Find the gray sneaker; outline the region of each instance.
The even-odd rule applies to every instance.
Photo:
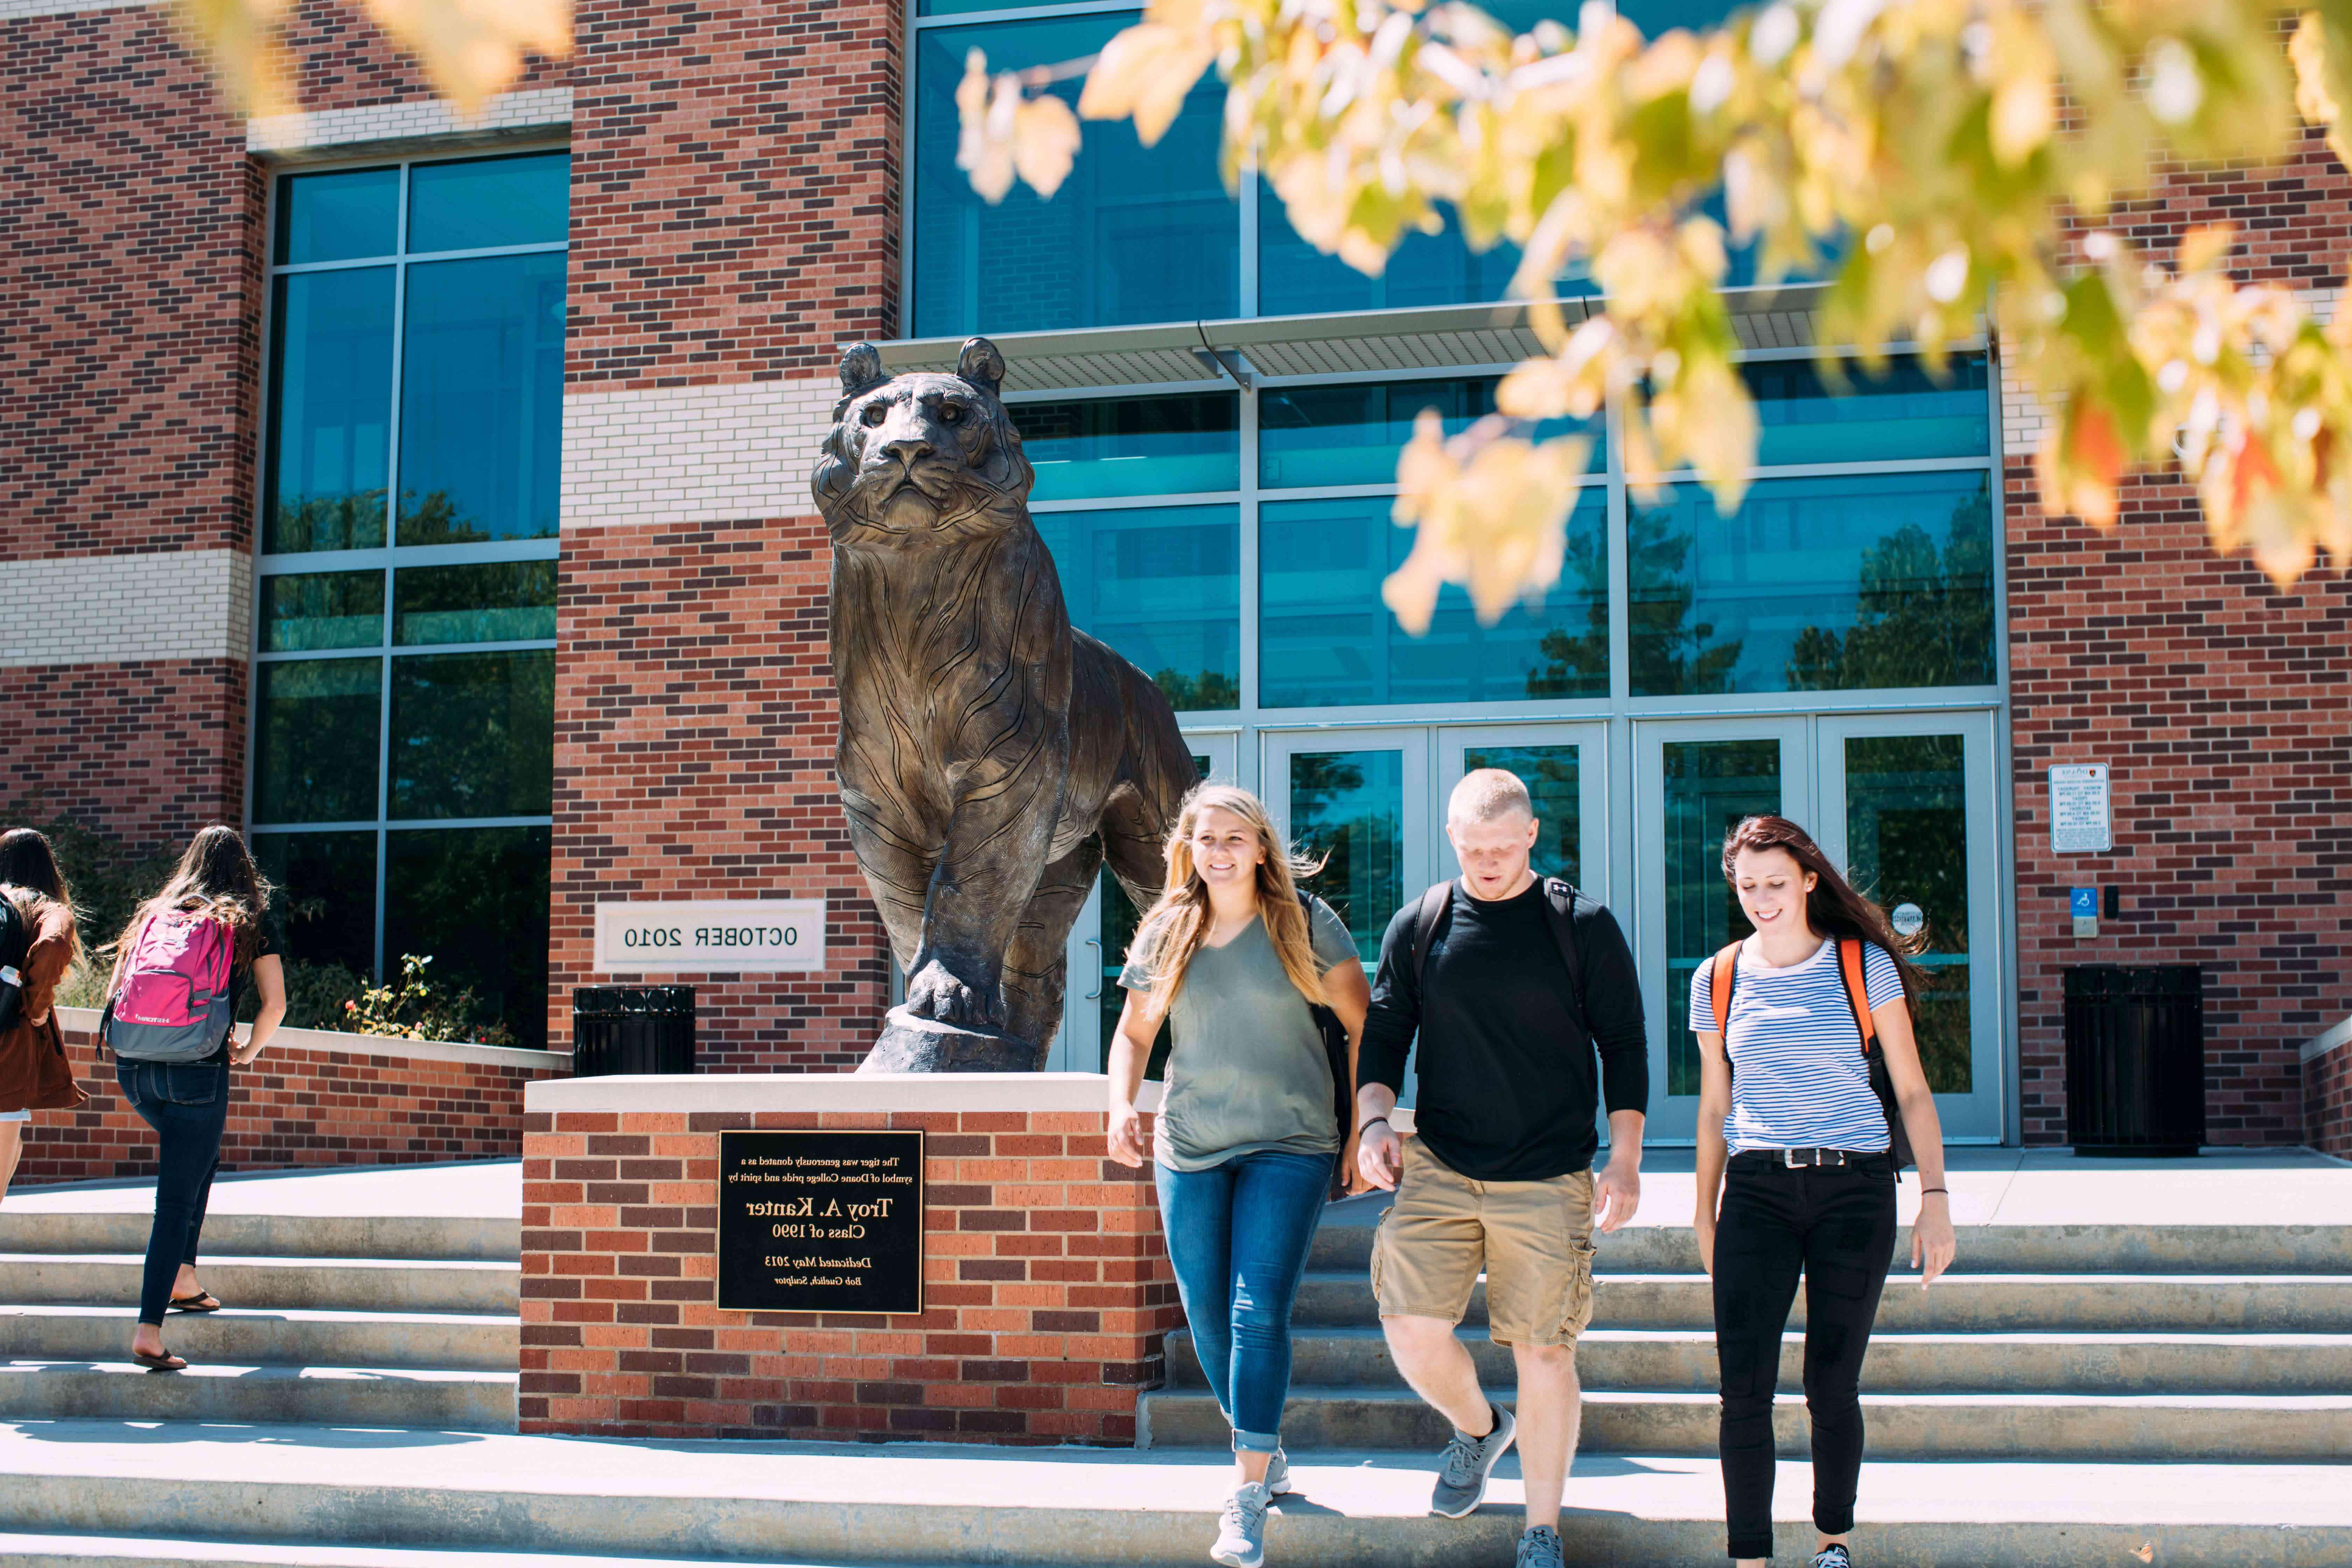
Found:
[[[1446,1518],[1461,1518],[1472,1512],[1483,1500],[1491,1470],[1513,1443],[1516,1431],[1514,1416],[1498,1406],[1490,1406],[1494,1419],[1493,1429],[1484,1438],[1473,1437],[1456,1429],[1444,1455],[1441,1470],[1433,1492],[1432,1511]]]
[[[1263,1481],[1270,1496],[1279,1496],[1291,1493],[1294,1489],[1286,1453],[1278,1447],[1271,1458]]]
[[[1213,1562],[1230,1568],[1260,1568],[1264,1562],[1264,1537],[1265,1515],[1273,1496],[1264,1483],[1244,1483],[1228,1498],[1221,1516],[1219,1533],[1210,1556]]]
[[[1833,1542],[1815,1554],[1811,1561],[1810,1568],[1853,1568],[1849,1553],[1844,1544]]]
[[[1564,1568],[1563,1544],[1558,1531],[1549,1526],[1528,1529],[1523,1535],[1517,1548],[1515,1568]]]

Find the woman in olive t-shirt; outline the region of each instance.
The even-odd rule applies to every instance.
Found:
[[[1172,1028],[1164,1093],[1151,1147],[1163,1223],[1182,1301],[1204,1373],[1233,1429],[1238,1477],[1212,1559],[1244,1568],[1262,1561],[1263,1514],[1273,1495],[1289,1489],[1278,1434],[1291,1370],[1289,1312],[1335,1165],[1354,1130],[1337,1123],[1331,1064],[1312,1007],[1328,1005],[1347,1027],[1351,1064],[1370,995],[1350,933],[1326,903],[1298,898],[1292,864],[1257,797],[1234,786],[1205,785],[1190,795],[1167,844],[1165,889],[1143,920],[1119,981],[1128,994],[1110,1054],[1110,1153],[1133,1167],[1146,1158],[1134,1099],[1163,1018]]]

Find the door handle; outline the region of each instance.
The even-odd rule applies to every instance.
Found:
[[[1093,952],[1094,957],[1089,968],[1094,988],[1083,999],[1091,1001],[1099,999],[1102,990],[1101,943],[1097,938],[1085,939],[1086,943]]]

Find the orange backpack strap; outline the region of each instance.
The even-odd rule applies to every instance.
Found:
[[[1743,943],[1736,940],[1720,950],[1714,959],[1710,979],[1712,1007],[1718,1035],[1726,1037],[1727,1050],[1727,1027],[1738,960]]]
[[[1839,941],[1839,959],[1845,990],[1857,1024],[1864,1055],[1867,1056],[1875,1040],[1875,1026],[1867,1004],[1864,943],[1860,939],[1845,938]]]

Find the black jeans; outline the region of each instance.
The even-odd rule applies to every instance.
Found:
[[[116,1077],[127,1101],[159,1133],[160,1161],[153,1221],[143,1269],[139,1321],[158,1326],[163,1322],[179,1267],[194,1264],[212,1183],[216,1168],[228,1106],[229,1067],[226,1059],[187,1065],[145,1062],[116,1058]]]
[[[1772,1416],[1782,1342],[1801,1268],[1807,1289],[1803,1384],[1811,1422],[1815,1527],[1828,1535],[1850,1531],[1865,1436],[1858,1382],[1880,1297],[1891,1265],[1896,1231],[1895,1183],[1890,1161],[1883,1154],[1842,1167],[1785,1167],[1776,1155],[1738,1154],[1729,1162],[1715,1242],[1713,1291],[1721,1384],[1720,1457],[1727,1498],[1729,1556],[1738,1559],[1770,1557],[1775,1460]]]

